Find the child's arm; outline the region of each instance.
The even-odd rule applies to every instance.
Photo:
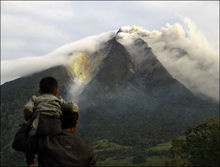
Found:
[[[36,98],[36,96],[32,96],[32,98],[25,104],[23,112],[24,112],[24,118],[26,121],[30,119],[34,111],[34,106],[35,108],[34,102]]]
[[[61,98],[63,97],[59,97],[61,101],[61,108],[62,112],[68,111],[75,112],[79,112],[79,109],[77,104],[73,102],[67,102],[63,99]]]
[[[61,96],[57,97],[60,99],[61,103],[61,105],[62,111],[68,109],[66,110],[71,110],[73,112],[78,112],[79,110],[78,105],[76,103],[72,102],[66,102]]]
[[[76,103],[72,102],[67,102],[67,105],[70,105],[72,111],[74,112],[78,112],[79,110],[78,105]]]
[[[63,104],[62,111],[66,111],[77,112],[79,111],[78,105],[76,103],[72,102],[66,102]]]

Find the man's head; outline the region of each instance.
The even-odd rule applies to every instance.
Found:
[[[58,92],[58,83],[56,79],[52,77],[44,77],[46,78],[42,78],[39,85],[40,89],[40,91],[39,89],[40,94],[51,94],[56,95]]]
[[[71,107],[67,106],[63,109],[62,121],[62,129],[73,129],[75,130],[77,126],[79,116],[79,112],[74,112],[69,108]]]

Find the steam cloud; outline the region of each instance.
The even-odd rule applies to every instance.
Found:
[[[32,74],[32,73],[37,72],[48,69],[49,68],[60,65],[68,65],[69,61],[73,61],[73,57],[69,56],[73,53],[72,52],[81,50],[89,52],[93,52],[97,50],[101,45],[103,43],[111,38],[115,33],[111,32],[107,32],[102,34],[85,38],[79,41],[68,44],[65,45],[55,50],[47,55],[35,57],[28,57],[12,60],[5,60],[1,61],[1,84],[18,78],[21,77]]]
[[[155,31],[149,31],[139,27],[122,27],[117,35],[118,41],[124,45],[133,56],[136,63],[141,62],[145,54],[142,49],[135,50],[133,43],[135,39],[141,38],[151,47],[154,54],[169,72],[171,75],[182,83],[188,88],[195,93],[204,94],[218,101],[219,99],[219,56],[217,52],[213,50],[203,35],[197,31],[195,27],[190,20],[186,18],[185,21],[188,29],[184,30],[183,26],[177,23],[178,24],[171,25],[167,24],[167,27],[162,28],[161,31],[153,30]],[[69,55],[75,51],[80,50],[91,52],[94,52],[101,47],[99,46],[111,38],[117,33],[114,32],[109,32],[97,36],[93,36],[64,46],[45,56],[39,57],[30,57],[9,61],[1,61],[2,79],[1,83],[39,71],[58,65],[66,65],[74,59]],[[79,93],[84,86],[79,81],[75,80],[74,81],[71,89]],[[77,97],[71,97],[75,99]]]
[[[123,27],[118,35],[119,41],[133,54],[134,49],[132,44],[134,40],[140,38],[147,42],[150,47],[152,48],[153,52],[173,77],[177,79],[193,92],[199,94],[204,94],[218,101],[219,101],[219,56],[217,52],[213,50],[205,38],[201,33],[197,31],[195,26],[189,19],[185,18],[185,22],[188,28],[188,31],[184,31],[183,26],[179,24],[169,25],[168,23],[166,28],[162,28],[162,32],[156,31],[151,32],[135,26],[131,28],[132,27]],[[136,56],[137,61],[143,59],[144,54],[139,50],[137,57]]]

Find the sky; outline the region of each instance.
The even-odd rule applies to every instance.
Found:
[[[104,32],[114,31],[123,26],[131,26],[135,25],[151,31],[154,30],[161,30],[161,28],[166,26],[166,24],[183,23],[184,18],[189,18],[196,26],[201,33],[203,33],[213,49],[217,52],[219,51],[219,1],[169,1],[141,1],[137,2],[127,1],[82,1],[84,2],[76,1],[1,1],[1,61],[7,61],[14,60],[26,57],[33,57],[45,55],[64,45],[92,35],[100,34]]]

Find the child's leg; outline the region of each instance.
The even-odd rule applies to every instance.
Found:
[[[34,157],[35,159],[34,153],[30,152],[32,151],[27,151],[26,154],[26,160],[27,166],[32,166],[30,165],[34,164]]]
[[[31,127],[32,127],[30,131],[29,130],[29,135],[30,137],[35,136],[36,136],[36,132],[37,132],[39,121],[40,113],[34,113],[33,115],[33,119]]]
[[[38,116],[37,118],[36,113],[34,113],[32,117],[32,123],[31,127],[32,127],[29,132],[28,135],[29,133],[29,138],[31,138],[35,136],[37,124],[38,124]],[[34,167],[34,160],[35,156],[33,152],[32,151],[28,149],[26,153],[25,152],[26,156],[26,159],[27,167]]]

